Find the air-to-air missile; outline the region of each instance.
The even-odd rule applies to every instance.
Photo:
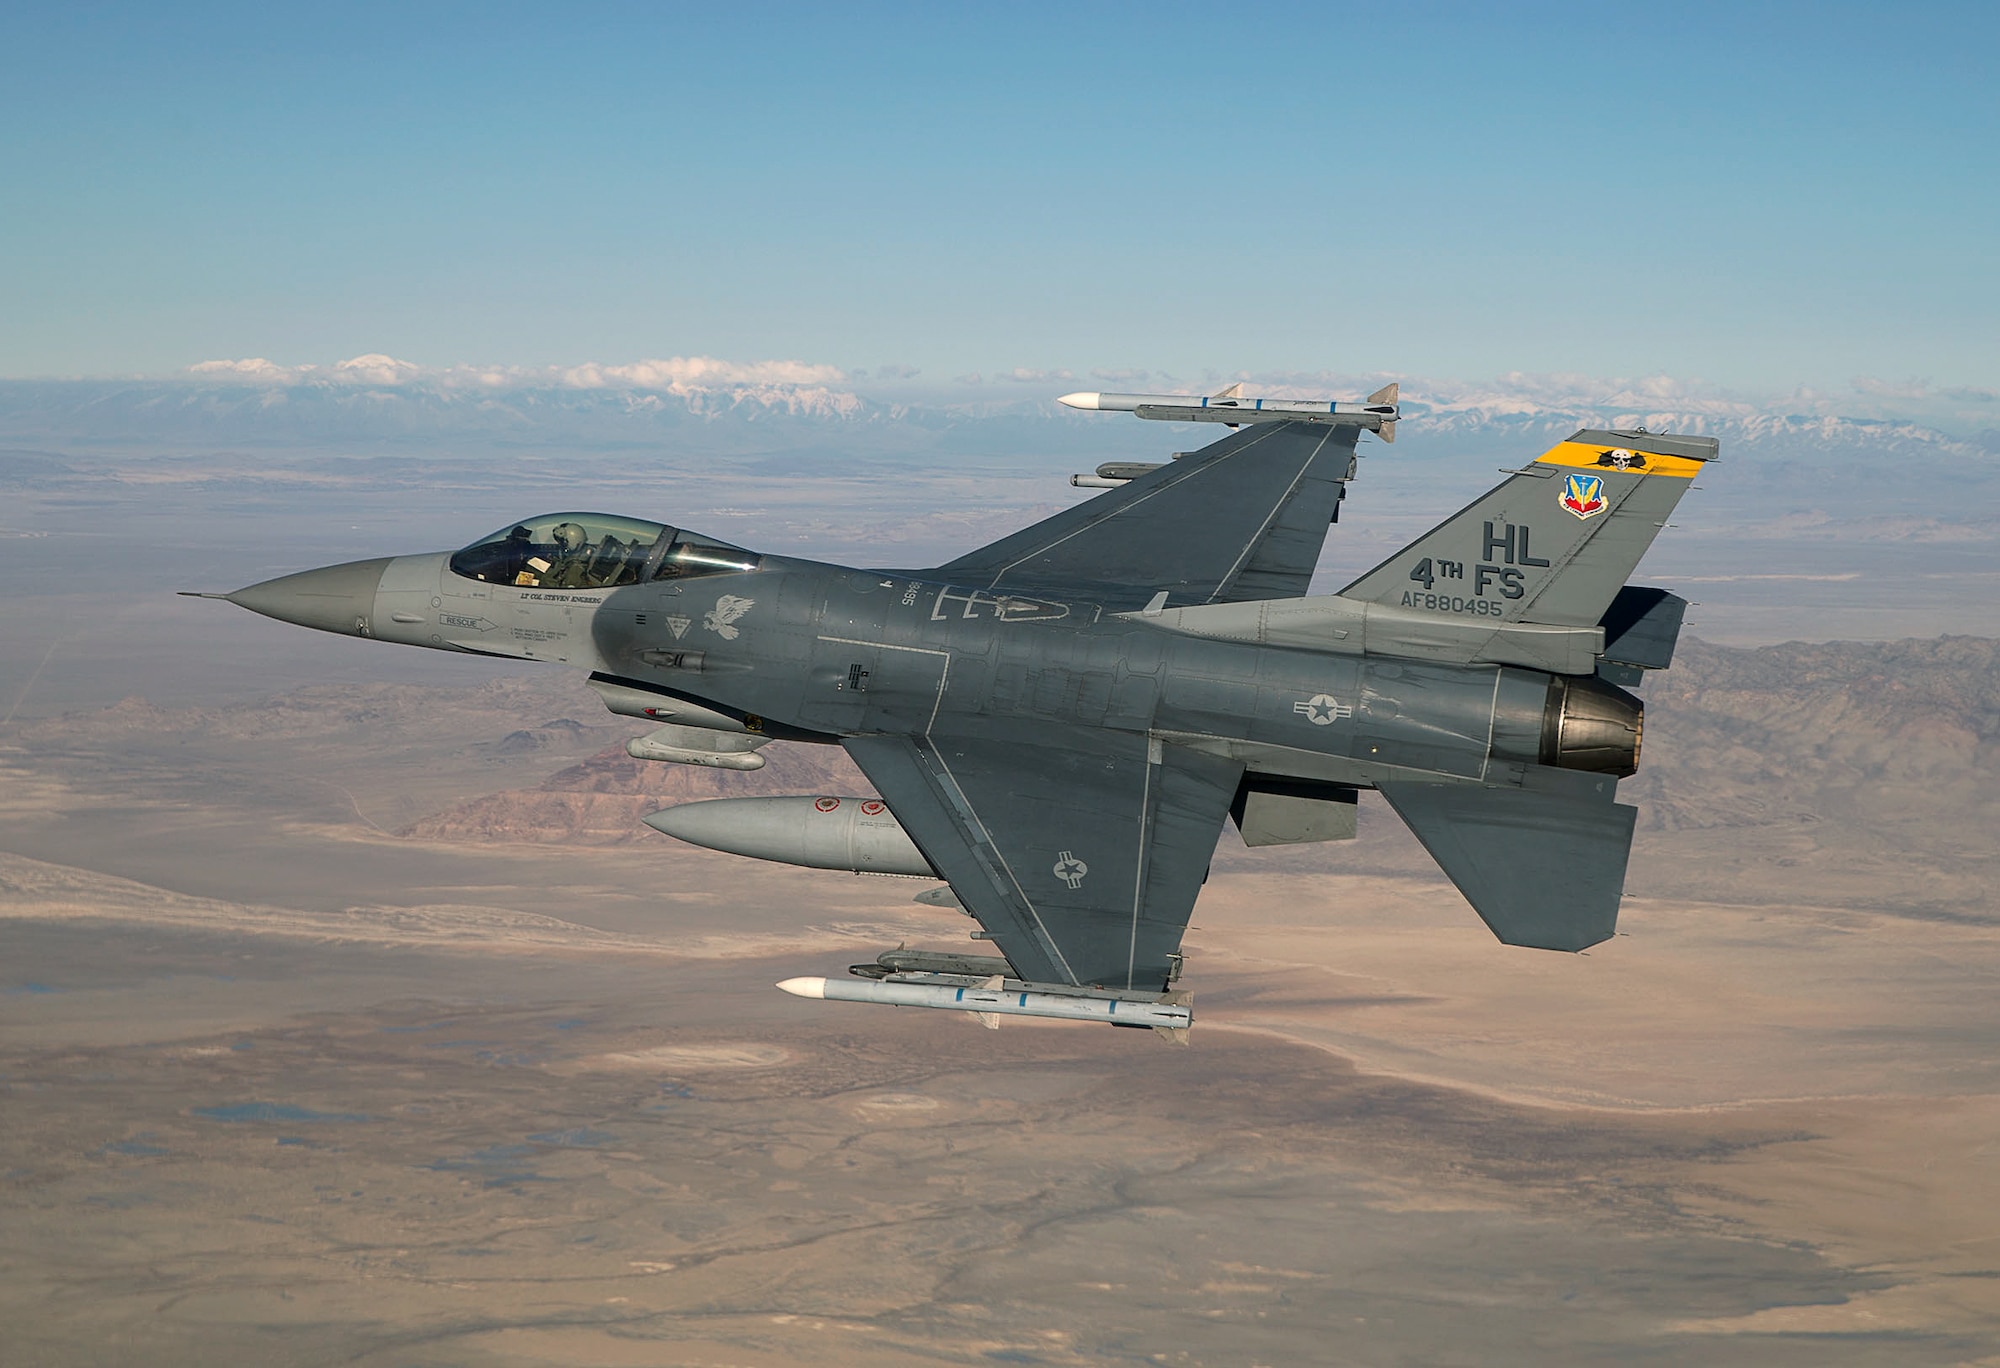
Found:
[[[1094,1021],[1173,1034],[1187,1030],[1192,1018],[1189,995],[1115,994],[1052,990],[1011,979],[1007,961],[995,958],[891,950],[872,964],[852,966],[858,981],[796,976],[776,985],[787,993],[807,998],[936,1008],[969,1012],[991,1028],[1004,1016]],[[724,799],[684,803],[644,817],[647,826],[687,843],[728,853],[816,869],[935,878],[932,866],[879,799],[819,796]]]
[[[1152,420],[1220,422],[1235,427],[1258,423],[1299,422],[1347,425],[1374,431],[1383,441],[1394,443],[1399,417],[1399,384],[1393,382],[1361,401],[1244,398],[1239,382],[1212,396],[1076,392],[1058,397],[1058,403],[1080,410],[1127,412]],[[1076,488],[1116,489],[1160,467],[1165,463],[1109,462],[1099,465],[1093,474],[1072,474],[1070,484]],[[1176,460],[1195,453],[1175,452]]]
[[[1127,994],[1069,991],[1032,986],[997,975],[978,980],[952,974],[900,974],[892,978],[843,980],[820,977],[796,977],[779,982],[776,987],[797,997],[948,1009],[972,1013],[989,1027],[996,1027],[1003,1015],[1103,1022],[1112,1025],[1154,1030],[1180,1039],[1192,1023],[1191,994]]]
[[[1405,822],[1500,940],[1510,945],[1576,952],[1614,935],[1637,809],[1615,801],[1617,780],[1638,768],[1643,703],[1625,688],[1670,665],[1686,602],[1625,581],[1717,443],[1638,430],[1581,430],[1335,594],[1307,592],[1328,529],[1357,470],[1361,434],[1392,438],[1400,415],[1394,384],[1360,401],[1086,393],[1063,396],[1070,407],[1243,429],[1163,462],[1111,461],[1075,481],[1108,492],[929,570],[864,569],[751,551],[657,521],[583,511],[532,516],[462,548],[305,570],[218,596],[269,617],[348,636],[583,669],[610,711],[655,725],[626,747],[637,758],[737,770],[759,769],[770,740],[841,745],[880,795],[735,798],[682,804],[644,819],[656,830],[699,846],[819,869],[943,880],[916,901],[964,911],[995,955],[893,950],[839,978],[797,977],[779,986],[798,996],[907,1005],[1151,1027],[1182,1040],[1193,1013],[1179,983],[1182,938],[1225,821],[1252,847],[1354,838],[1359,793],[1373,790]]]
[[[1129,412],[1145,419],[1186,422],[1191,421],[1220,422],[1231,426],[1292,421],[1356,426],[1377,432],[1385,442],[1393,442],[1399,414],[1399,385],[1392,383],[1359,402],[1316,399],[1243,398],[1240,383],[1214,395],[1158,395],[1100,392],[1076,392],[1058,397],[1061,404],[1079,410]]]

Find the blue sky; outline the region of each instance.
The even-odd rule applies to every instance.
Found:
[[[0,33],[0,376],[169,373],[206,358],[264,356],[291,365],[378,351],[430,364],[544,365],[696,354],[917,369],[935,380],[1018,367],[1171,371],[1667,374],[1767,390],[1872,377],[1991,387],[2000,375],[2000,87],[1991,74],[2000,7],[1795,5],[999,7],[361,6],[11,6]]]

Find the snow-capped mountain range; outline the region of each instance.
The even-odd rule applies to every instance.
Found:
[[[169,378],[0,381],[0,442],[17,445],[74,442],[282,445],[309,444],[649,444],[696,427],[714,450],[860,441],[900,449],[1024,440],[1056,451],[1159,444],[1157,431],[1143,435],[1058,406],[1055,394],[1086,386],[1166,392],[1209,392],[1240,378],[1250,396],[1361,396],[1391,378],[1401,382],[1408,437],[1448,446],[1476,438],[1557,438],[1584,425],[1704,433],[1753,450],[1928,450],[1977,457],[2000,455],[2000,395],[1987,391],[1858,381],[1839,391],[1752,397],[1666,377],[1625,380],[1568,375],[1512,374],[1481,382],[1322,372],[1184,379],[1156,373],[1114,372],[1088,376],[1025,369],[925,386],[898,367],[874,375],[798,361],[733,362],[703,357],[538,368],[422,366],[377,353],[322,366],[286,366],[260,358],[207,361]]]

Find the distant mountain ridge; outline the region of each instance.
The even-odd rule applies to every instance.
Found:
[[[867,397],[865,382],[848,383],[830,368],[807,368],[804,381],[746,372],[679,379],[642,367],[574,368],[560,373],[402,372],[386,357],[383,365],[342,372],[229,371],[169,379],[0,380],[0,444],[64,444],[533,446],[605,447],[697,438],[705,451],[864,443],[919,449],[979,437],[998,443],[1020,441],[1054,451],[1158,443],[1158,438],[1057,406],[1054,392],[1074,382],[950,389],[891,400]],[[1404,437],[1451,445],[1484,439],[1533,445],[1587,426],[1646,428],[1716,435],[1732,448],[1774,452],[2000,455],[2000,426],[1956,435],[1908,418],[1829,413],[1830,400],[1770,407],[1674,387],[1564,381],[1476,385],[1406,380]],[[1359,393],[1380,377],[1319,378],[1253,387],[1275,393]]]

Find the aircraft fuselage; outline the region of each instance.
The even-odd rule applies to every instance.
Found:
[[[607,588],[525,587],[466,578],[440,553],[325,568],[243,590],[237,600],[267,615],[352,635],[437,649],[562,664],[704,704],[771,736],[826,741],[867,733],[925,734],[941,716],[976,726],[981,718],[1046,721],[1146,734],[1241,761],[1248,771],[1354,788],[1398,780],[1516,785],[1533,765],[1630,773],[1629,766],[1552,753],[1551,711],[1578,682],[1515,666],[1450,664],[1219,640],[1168,630],[1143,613],[1109,613],[1097,605],[988,593],[902,574],[766,556],[756,570]],[[1600,684],[1601,697],[1630,697]]]

